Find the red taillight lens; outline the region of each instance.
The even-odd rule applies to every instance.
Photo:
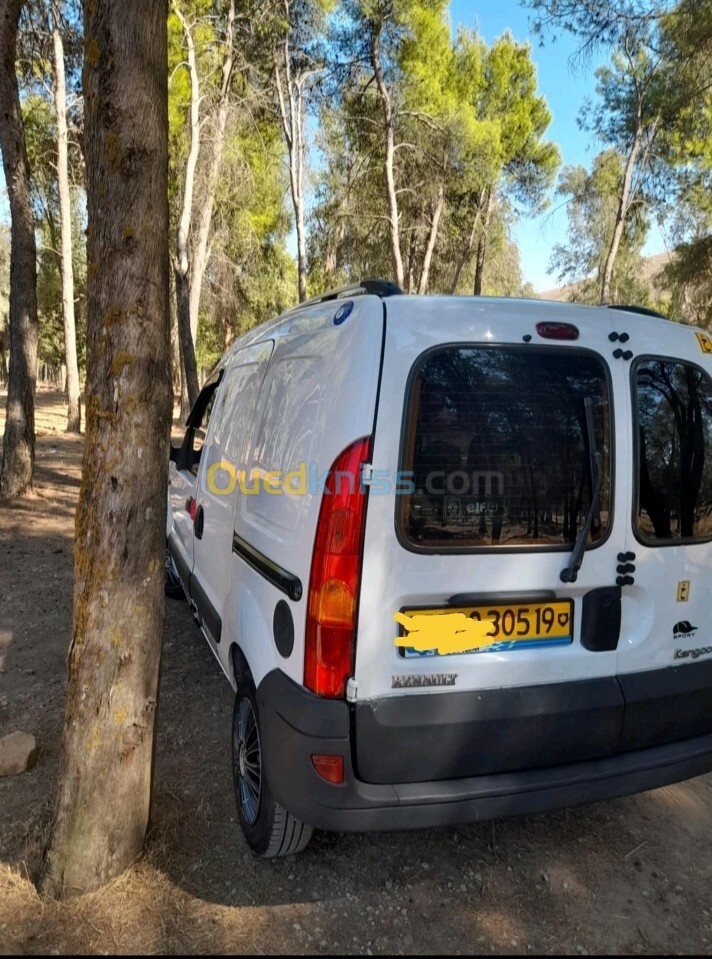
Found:
[[[361,467],[370,457],[370,438],[363,438],[344,451],[333,464],[321,504],[311,569],[308,603],[304,676],[304,685],[317,695],[330,698],[341,698],[345,693],[346,681],[353,668],[356,609],[357,605],[365,513],[366,493],[361,489],[360,476]]]
[[[536,325],[537,334],[542,338],[558,340],[578,340],[580,334],[578,328],[572,324],[556,322],[541,322]]]
[[[344,762],[343,757],[330,755],[313,755],[311,760],[316,771],[322,779],[332,784],[342,784],[344,781]]]

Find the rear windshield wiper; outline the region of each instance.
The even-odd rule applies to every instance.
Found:
[[[563,583],[572,583],[576,582],[583,560],[590,533],[595,519],[599,516],[599,499],[602,482],[601,469],[601,458],[597,448],[593,412],[593,399],[585,396],[584,403],[587,442],[589,453],[589,464],[592,494],[591,505],[585,521],[578,535],[567,567],[561,571],[560,577]]]

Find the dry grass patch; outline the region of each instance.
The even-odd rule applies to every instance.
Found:
[[[41,898],[31,881],[6,865],[0,863],[0,949],[3,954],[79,953],[100,954],[231,953],[262,952],[261,943],[267,923],[267,910],[263,908],[234,908],[209,904],[186,894],[159,871],[147,863],[140,863],[97,892],[58,902]],[[274,921],[275,909],[271,909],[270,923]]]

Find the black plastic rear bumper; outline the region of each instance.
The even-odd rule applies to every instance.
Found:
[[[318,699],[277,670],[267,675],[257,690],[265,769],[274,798],[298,818],[319,829],[339,831],[391,830],[450,825],[525,814],[612,798],[667,785],[712,771],[712,734],[592,759],[547,767],[424,782],[366,783],[356,777],[353,758],[350,707],[344,702]],[[327,784],[316,772],[310,759],[314,754],[341,755],[344,759],[345,779],[342,785]]]

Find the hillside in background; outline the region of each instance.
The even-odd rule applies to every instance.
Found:
[[[665,252],[645,258],[642,279],[649,282],[653,285],[664,269],[673,258],[674,254]],[[538,292],[537,298],[559,302],[576,302],[576,292],[582,287],[583,283],[578,282],[561,287]]]

